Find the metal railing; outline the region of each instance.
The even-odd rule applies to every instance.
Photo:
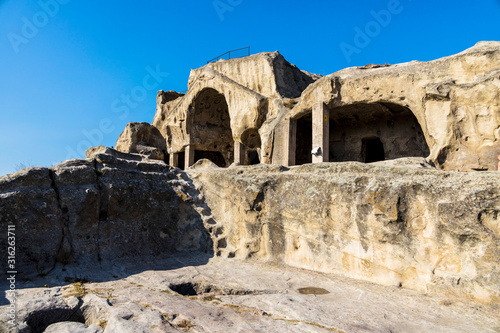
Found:
[[[233,58],[238,58],[245,57],[250,55],[250,48],[249,46],[247,47],[241,48],[228,51],[206,62],[208,63],[206,64],[217,61],[221,59],[226,55],[228,55],[228,59],[227,60],[231,59],[231,52],[239,51],[247,49],[248,51],[246,55],[241,56],[233,56]]]

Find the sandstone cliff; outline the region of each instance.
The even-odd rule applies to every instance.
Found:
[[[339,118],[339,124],[345,123],[340,116],[346,107],[358,105],[368,112],[374,105],[392,103],[409,109],[416,118],[430,150],[429,161],[446,170],[497,170],[496,156],[500,155],[500,88],[500,42],[480,42],[473,47],[455,55],[428,62],[415,61],[389,66],[376,66],[345,69],[322,78],[309,86],[302,95],[300,101],[290,113],[288,117],[297,118],[310,112],[315,102],[321,101],[329,106],[331,119]],[[366,113],[357,110],[361,120]],[[400,132],[402,138],[412,131]]]
[[[233,330],[317,332],[458,331],[496,331],[500,325],[497,312],[500,301],[500,172],[495,172],[500,151],[500,42],[482,42],[462,53],[433,61],[351,68],[323,77],[301,71],[276,52],[208,64],[191,72],[187,94],[159,91],[154,123],[129,123],[118,139],[115,150],[101,146],[87,150],[87,159],[66,161],[54,168],[29,168],[0,178],[0,246],[6,247],[8,225],[15,225],[17,245],[16,260],[19,281],[32,288],[19,292],[19,332],[78,330],[85,332],[160,332]],[[7,301],[0,298],[0,332],[7,326]],[[45,278],[58,287],[40,290]],[[330,313],[349,313],[332,319]],[[419,313],[421,308],[429,309],[430,313]]]
[[[127,153],[134,153],[146,155],[153,159],[164,161],[166,161],[166,143],[165,139],[156,127],[144,122],[142,123],[130,122],[126,127],[117,140],[115,147],[116,150]]]

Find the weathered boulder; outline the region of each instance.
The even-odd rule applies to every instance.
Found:
[[[62,297],[62,287],[56,287],[54,288],[37,288],[29,290],[17,290],[14,298],[8,297],[16,307],[16,318],[14,322],[16,324],[14,327],[8,322],[7,311],[0,312],[0,331],[5,332],[10,332],[15,331],[21,333],[40,333],[44,332],[46,328],[55,323],[70,321],[83,323],[85,319],[80,311],[81,301],[74,296],[65,298]]]
[[[208,159],[199,159],[195,164],[190,167],[192,169],[196,169],[213,168],[217,168],[218,166],[214,163]]]
[[[116,150],[127,153],[135,153],[149,156],[152,159],[165,161],[166,143],[165,139],[157,128],[145,122],[140,123],[132,122],[128,124],[118,138],[115,146]]]
[[[421,157],[411,157],[407,158],[403,158],[374,162],[370,164],[374,166],[397,167],[400,167],[414,169],[435,169],[435,167],[428,162],[425,158]]]
[[[118,158],[107,154],[97,154],[91,159],[66,161],[53,169],[39,168],[26,169],[0,178],[0,220],[2,238],[0,243],[6,249],[8,224],[14,225],[17,239],[16,266],[22,276],[36,273],[45,274],[53,268],[56,262],[68,263],[95,263],[123,257],[166,255],[181,251],[193,251],[212,252],[212,242],[203,222],[208,218],[197,212],[205,210],[203,202],[199,200],[197,191],[179,170],[159,161],[144,162]]]
[[[85,151],[86,157],[91,159],[95,157],[96,155],[101,154],[106,154],[111,155],[117,158],[138,161],[148,161],[149,157],[145,155],[142,155],[134,153],[128,153],[122,152],[112,148],[100,145],[98,146],[90,147]]]

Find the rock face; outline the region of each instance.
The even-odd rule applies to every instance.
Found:
[[[49,326],[43,333],[101,333],[104,331],[96,326],[92,327],[89,327],[83,323],[73,322],[59,322]]]
[[[25,290],[17,295],[19,332],[41,332],[52,324],[74,320],[84,324],[58,323],[56,328],[100,332],[173,332],[190,328],[200,332],[237,328],[271,332],[336,330],[378,332],[394,329],[411,332],[423,327],[431,331],[498,329],[498,317],[489,313],[500,304],[500,172],[464,173],[438,171],[422,159],[406,159],[365,164],[356,162],[313,164],[288,168],[268,165],[219,167],[207,160],[201,160],[186,172],[157,161],[143,161],[124,153],[104,154],[98,151],[90,159],[66,161],[53,169],[31,168],[0,178],[0,206],[1,246],[5,246],[7,224],[14,224],[18,241],[17,258],[18,281],[21,286],[63,285],[73,281],[81,281],[61,288]],[[485,313],[458,306],[444,312],[436,304],[440,303],[449,305],[462,302],[485,305]],[[422,306],[448,318],[437,321],[407,306],[409,298],[417,309]],[[364,287],[352,280],[339,286],[339,275],[390,287]],[[327,314],[347,308],[350,316],[330,320]],[[0,314],[0,327],[7,327],[8,305],[3,305]],[[313,292],[321,287],[319,299],[297,294],[302,290]],[[389,316],[396,308],[408,321]],[[469,319],[456,322],[450,320],[458,314]],[[424,300],[423,292],[436,298]],[[86,280],[102,281],[90,286]],[[336,290],[330,298],[324,291]],[[124,281],[134,275],[133,284]],[[366,313],[363,307],[378,309]],[[406,289],[419,291],[411,296]],[[362,319],[354,324],[351,316]],[[308,269],[303,274],[293,269]],[[353,304],[353,295],[361,295]],[[384,303],[389,296],[391,306]],[[321,273],[322,278],[310,278]],[[400,289],[402,294],[390,294]]]
[[[158,128],[167,141],[168,153],[179,153],[184,151],[186,146],[192,146],[198,153],[194,160],[208,158],[218,165],[227,166],[233,162],[234,141],[241,143],[247,148],[249,154],[258,153],[260,161],[270,163],[270,148],[272,144],[272,128],[263,123],[277,117],[279,105],[283,105],[283,99],[298,98],[305,88],[320,77],[300,70],[288,62],[278,52],[258,54],[243,58],[228,60],[221,60],[192,71],[189,78],[187,94],[174,99],[164,98],[165,93],[161,91],[157,99],[157,111],[152,124]],[[265,152],[260,150],[264,144],[267,148]]]
[[[264,96],[275,98],[295,98],[299,97],[304,89],[310,84],[322,76],[299,70],[295,65],[289,63],[278,51],[275,52],[261,53],[242,58],[227,60],[222,59],[216,62],[210,63],[203,67],[191,71],[188,83],[188,88],[191,89],[192,87],[205,70],[211,69],[226,76],[233,81],[238,83]]]
[[[15,223],[18,239],[29,240],[20,242],[18,262],[25,272],[48,273],[57,262],[78,264],[112,260],[116,258],[156,255],[166,256],[183,251],[196,251],[229,258],[276,260],[292,266],[348,276],[382,284],[400,286],[421,291],[447,292],[469,296],[485,302],[498,302],[500,295],[499,264],[500,246],[500,176],[497,172],[475,173],[438,172],[421,161],[405,160],[385,166],[365,165],[361,163],[313,164],[292,168],[269,166],[219,168],[209,161],[197,163],[195,167],[184,173],[161,162],[144,162],[122,159],[106,154],[96,154],[93,159],[66,161],[52,170],[41,168],[28,169],[0,178],[0,221],[6,231],[9,223]]]
[[[305,165],[289,169],[282,167],[255,167],[220,169],[192,169],[189,173],[211,208],[214,219],[224,226],[226,240],[217,246],[217,255],[245,259],[276,260],[292,266],[324,272],[334,273],[387,285],[400,286],[421,291],[431,291],[467,295],[488,302],[498,302],[500,295],[500,241],[500,174],[495,172],[481,173],[451,173],[428,169],[410,169],[406,167],[369,166],[359,163]]]
[[[44,168],[31,168],[0,178],[0,223],[3,227],[1,245],[6,248],[6,230],[9,223],[14,224],[18,241],[17,258],[19,270],[27,275],[34,272],[45,275],[53,268],[56,262],[77,264],[112,260],[117,258],[144,255],[167,255],[182,251],[193,251],[212,252],[212,241],[204,224],[207,217],[198,212],[206,210],[203,202],[197,199],[197,191],[187,178],[176,169],[161,162],[144,162],[121,159],[105,154],[97,154],[94,158],[83,160],[70,160],[61,164],[52,170]]]
[[[250,164],[248,154],[258,154],[258,162],[267,164],[298,165],[312,162],[311,148],[320,147],[319,162],[335,162],[350,161],[369,162],[408,157],[424,157],[441,169],[467,171],[497,170],[497,157],[500,153],[500,42],[480,42],[473,47],[455,55],[428,62],[415,61],[394,65],[372,65],[345,69],[327,76],[321,77],[301,71],[277,53],[263,53],[239,59],[222,60],[192,71],[189,80],[187,93],[183,95],[161,91],[158,96],[157,110],[153,123],[165,138],[168,154],[179,154],[194,150],[196,155],[186,158],[186,168],[205,157],[222,166],[228,166],[233,162]]]
[[[55,264],[63,236],[64,224],[62,210],[59,206],[58,196],[53,186],[53,175],[48,168],[28,168],[13,174],[0,177],[0,223],[3,227],[1,244],[2,248],[7,248],[7,225],[15,226],[14,233],[24,240],[16,244],[16,258],[18,263],[30,263],[31,268],[42,274],[49,272]]]
[[[165,139],[157,128],[145,122],[140,123],[134,122],[130,122],[125,128],[118,138],[115,146],[116,150],[127,153],[135,153],[149,156],[152,159],[164,161],[166,152],[166,143]]]

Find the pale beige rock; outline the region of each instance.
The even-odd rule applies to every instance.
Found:
[[[166,141],[165,139],[157,128],[145,122],[141,123],[132,122],[128,124],[118,138],[115,146],[116,150],[127,153],[135,153],[148,156],[150,159],[154,159],[164,161],[166,157]]]
[[[459,54],[425,63],[415,62],[390,66],[374,65],[346,69],[323,78],[302,72],[274,52],[236,60],[222,61],[192,71],[187,94],[160,91],[154,124],[129,124],[117,143],[124,152],[100,146],[87,150],[87,160],[69,160],[54,168],[31,168],[0,178],[0,203],[1,245],[6,245],[7,225],[15,223],[20,246],[16,260],[24,286],[63,285],[79,276],[92,276],[96,280],[76,299],[74,286],[19,291],[19,331],[41,330],[58,321],[76,320],[100,326],[107,321],[106,332],[171,331],[213,332],[218,331],[296,332],[345,331],[349,332],[498,331],[500,295],[500,173],[496,172],[499,152],[500,42],[482,42]],[[160,150],[186,162],[186,173],[153,159]],[[332,162],[351,161],[359,162],[308,164],[313,140],[326,155],[318,159]],[[0,311],[0,329],[7,327],[7,305]],[[321,288],[331,294],[300,295],[301,287],[311,292]],[[434,169],[480,171],[466,173]],[[285,168],[280,164],[306,164]]]
[[[167,91],[159,90],[157,94],[157,100],[156,98],[157,106],[155,116],[152,122],[152,125],[159,129],[161,134],[166,138],[167,137],[166,128],[162,125],[165,121],[167,116],[171,111],[175,105],[179,102],[179,100],[184,94],[173,91]]]
[[[299,97],[304,89],[310,84],[322,76],[299,70],[295,65],[291,64],[277,51],[275,52],[261,53],[242,58],[227,60],[222,59],[216,62],[210,63],[202,68],[196,69],[191,71],[188,83],[189,90],[208,67],[226,76],[230,79],[264,96],[272,98],[294,98]]]
[[[346,161],[370,162],[374,157],[367,156],[379,146],[383,147],[374,160],[383,160],[407,157],[423,157],[436,166],[445,170],[476,171],[497,170],[497,157],[500,153],[500,42],[480,42],[473,47],[455,55],[428,62],[415,61],[394,65],[369,65],[362,67],[348,68],[321,78],[302,71],[290,64],[278,53],[262,53],[239,59],[222,60],[192,71],[188,83],[189,89],[185,95],[170,92],[168,98],[160,91],[153,125],[158,128],[167,141],[168,153],[182,153],[189,145],[198,153],[193,160],[208,158],[220,166],[229,166],[234,160],[234,141],[241,143],[252,154],[257,152],[260,163],[294,165],[310,162],[312,128],[320,126],[320,122],[313,126],[311,116],[314,105],[324,104],[326,108],[325,116],[330,125],[327,142],[329,154],[321,160],[333,162]]]
[[[471,296],[483,302],[496,303],[500,302],[500,261],[499,219],[500,213],[500,176],[499,172],[465,173],[437,171],[422,161],[417,163],[401,159],[398,163],[332,163],[312,164],[289,168],[262,166],[233,167],[228,169],[191,169],[188,173],[202,193],[215,221],[223,228],[223,232],[215,242],[215,253],[219,256],[282,262],[292,266],[318,271],[338,274],[386,285],[400,286],[420,291]]]
[[[157,110],[153,123],[167,139],[168,153],[182,152],[187,145],[193,145],[198,151],[222,153],[227,165],[231,164],[233,157],[233,141],[237,141],[254,150],[258,148],[263,150],[259,159],[267,163],[271,162],[272,129],[267,125],[263,126],[263,122],[276,117],[280,109],[267,105],[276,100],[299,97],[302,91],[321,76],[302,71],[285,60],[278,52],[258,54],[243,58],[228,60],[222,60],[207,65],[191,72],[188,85],[189,89],[185,95],[166,103],[162,97],[157,100]],[[158,96],[164,96],[161,91]],[[200,155],[200,158],[208,157]]]
[[[408,108],[414,115],[420,126],[430,151],[429,160],[441,168],[448,170],[470,171],[475,170],[496,170],[496,157],[500,152],[499,136],[500,122],[500,42],[480,42],[473,47],[455,55],[428,62],[420,62],[416,61],[390,66],[368,68],[348,68],[324,77],[309,86],[302,95],[300,100],[287,117],[296,118],[308,113],[316,102],[320,101],[328,105],[333,112],[340,112],[348,107],[362,103],[371,105],[391,103]],[[398,134],[403,138],[409,134],[403,131]],[[329,117],[335,117],[335,113],[331,113]],[[360,119],[364,115],[359,113]]]
[[[65,309],[65,304],[75,288],[62,281],[65,276],[85,273],[94,282],[84,283],[86,295],[81,299],[80,309],[99,308],[99,317],[92,316],[88,311],[83,311],[85,324],[106,327],[105,332],[243,332],[296,332],[303,333],[310,332],[484,332],[497,331],[500,326],[497,309],[493,306],[475,304],[464,298],[423,294],[396,287],[386,287],[352,279],[279,265],[233,259],[212,258],[208,263],[200,263],[200,259],[181,254],[170,260],[147,258],[143,261],[115,261],[110,265],[99,267],[68,267],[63,272],[60,267],[50,275],[30,281],[30,286],[41,283],[62,284],[63,288],[26,288],[18,292],[18,299],[22,305],[34,310],[33,315],[42,314],[45,309]],[[2,322],[3,305],[0,309],[0,326]],[[313,294],[300,293],[305,288]],[[319,287],[323,293],[314,293]],[[21,317],[19,323],[26,319]]]

